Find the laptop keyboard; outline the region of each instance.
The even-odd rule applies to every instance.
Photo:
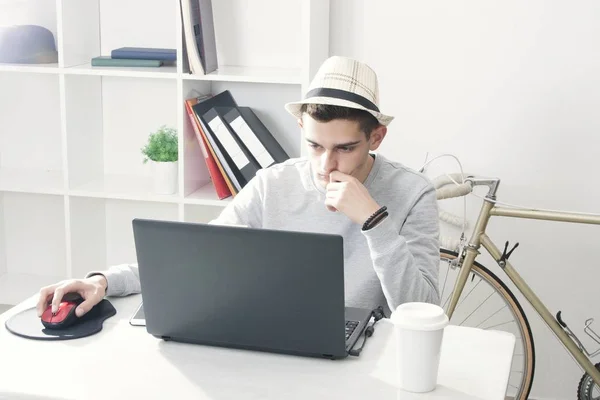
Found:
[[[359,324],[359,322],[357,321],[346,321],[345,334],[345,339],[348,340],[349,338],[353,333]]]

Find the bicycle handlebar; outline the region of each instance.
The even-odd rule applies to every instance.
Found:
[[[462,184],[457,186],[450,186],[441,188],[436,190],[437,199],[440,200],[449,198],[460,197],[471,193],[472,189],[470,182],[466,182]]]
[[[458,173],[452,173],[454,174],[441,175],[431,181],[436,189],[436,196],[438,200],[464,196],[472,192],[473,187],[471,181],[467,181],[458,185],[454,182],[462,182],[464,176],[471,176]],[[466,228],[467,224],[467,221],[463,221],[460,217],[446,211],[440,210],[439,215],[440,220],[455,226]],[[458,249],[460,242],[457,238],[450,236],[440,236],[440,247],[452,250]]]
[[[472,192],[472,182],[468,181],[458,185],[453,181],[462,181],[462,176],[458,173],[448,175],[442,175],[438,177],[433,180],[434,187],[436,188],[436,195],[438,200],[444,199],[464,196]]]

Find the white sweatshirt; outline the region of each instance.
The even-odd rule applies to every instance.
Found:
[[[341,212],[330,212],[325,205],[325,189],[314,182],[309,160],[302,158],[295,158],[259,171],[255,176],[212,223],[246,225],[250,227],[339,234],[344,238],[345,298],[347,306],[373,309],[380,305],[384,307],[386,316],[399,305],[405,302],[418,301],[439,304],[438,272],[439,264],[439,229],[437,199],[434,187],[426,177],[396,162],[390,161],[379,153],[364,184],[378,205],[387,206],[388,217],[368,231],[361,231],[362,226],[353,222]],[[120,296],[141,292],[137,264],[114,265],[105,271],[90,272],[87,276],[100,273],[107,277],[108,284],[107,296]]]

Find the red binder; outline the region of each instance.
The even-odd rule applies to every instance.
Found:
[[[185,103],[186,110],[194,130],[205,160],[215,190],[219,199],[224,199],[233,195],[229,187],[222,174],[222,172],[217,163],[212,152],[208,150],[208,145],[205,141],[204,137],[200,131],[200,127],[198,125],[198,121],[196,121],[196,116],[191,107],[199,101],[195,98],[186,100]]]

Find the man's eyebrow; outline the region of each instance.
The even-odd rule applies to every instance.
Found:
[[[360,143],[361,141],[359,140],[357,141],[349,142],[335,145],[336,148],[347,147],[349,147]],[[309,139],[305,139],[310,143],[315,145],[322,146],[319,144]]]

